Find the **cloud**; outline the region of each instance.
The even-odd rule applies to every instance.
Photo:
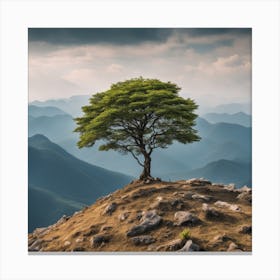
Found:
[[[130,78],[142,76],[148,78],[156,78],[166,81],[173,81],[182,88],[181,95],[193,98],[201,104],[214,105],[229,102],[246,102],[250,100],[251,88],[251,31],[247,29],[217,29],[213,30],[203,29],[166,29],[162,30],[154,29],[139,29],[133,31],[140,36],[131,37],[132,29],[107,30],[102,34],[94,29],[90,34],[97,36],[93,39],[88,37],[89,31],[80,33],[79,37],[66,33],[64,35],[65,39],[59,41],[58,36],[63,30],[58,31],[53,38],[53,31],[46,30],[46,37],[34,35],[29,45],[29,71],[30,99],[45,99],[48,95],[52,98],[70,96],[76,94],[88,94],[108,89],[112,83]],[[77,40],[75,44],[68,42]],[[58,42],[53,41],[57,36]]]
[[[141,43],[146,42],[161,42],[165,41],[168,36],[173,32],[172,29],[160,28],[29,28],[28,34],[29,36],[29,42],[47,42],[51,44],[73,45],[90,44],[108,44],[125,45],[127,44],[132,45]]]

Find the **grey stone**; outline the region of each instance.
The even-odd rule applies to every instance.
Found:
[[[153,211],[149,211],[144,214],[139,225],[134,226],[127,232],[127,236],[131,237],[134,236],[140,235],[144,233],[148,232],[158,227],[162,220],[162,218],[158,215],[157,214],[155,210],[151,210]]]
[[[131,239],[134,244],[134,245],[138,246],[143,245],[148,245],[155,242],[156,240],[156,239],[149,235],[140,235],[142,236],[138,236],[134,237]]]
[[[225,186],[224,185],[224,189],[230,191],[234,191],[235,189],[235,184],[231,183],[232,184],[229,184]]]
[[[211,185],[212,183],[210,181],[206,180],[203,178],[191,178],[193,179],[186,180],[186,184],[193,186],[202,186]]]
[[[198,217],[190,212],[188,211],[179,211],[174,214],[174,221],[175,219],[174,225],[182,226],[189,225],[194,225],[198,223],[199,221]]]
[[[202,211],[206,212],[205,213],[206,218],[215,218],[220,216],[220,212],[219,212],[214,208],[209,206],[208,204],[204,203],[202,205]]]
[[[236,198],[239,200],[246,201],[250,203],[252,203],[252,194],[250,192],[244,191],[245,192],[241,192]]]
[[[31,246],[29,246],[28,250],[31,251],[38,251],[40,250],[42,246],[43,240],[39,239],[38,239],[34,242],[33,242]]]
[[[222,201],[216,201],[214,205],[221,208],[227,208],[232,211],[236,212],[240,212],[241,210],[241,209],[238,205],[234,204],[232,204]]]
[[[112,213],[116,210],[117,206],[118,205],[114,202],[112,203],[111,203],[108,205],[107,206],[104,211],[104,214],[111,215],[112,215]]]
[[[59,225],[67,221],[70,217],[69,217],[65,215],[63,215],[55,224],[55,225]]]
[[[193,194],[192,197],[192,199],[195,199],[206,202],[208,202],[213,198],[210,196],[203,195],[197,194]]]
[[[104,234],[100,234],[95,236],[92,238],[92,245],[95,247],[99,246],[103,243],[107,243],[111,240],[111,236],[109,235]]]
[[[157,247],[156,250],[157,251],[176,251],[180,249],[185,245],[186,241],[185,239],[179,239],[181,238],[177,239],[176,239],[168,242],[164,244]]]
[[[177,251],[181,252],[185,252],[200,251],[200,249],[199,245],[198,245],[194,243],[193,242],[192,240],[188,240],[184,246],[184,247]]]

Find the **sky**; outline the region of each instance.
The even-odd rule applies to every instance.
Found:
[[[29,75],[29,101],[66,98],[76,95],[87,95],[107,90],[113,83],[142,76],[144,78],[156,78],[165,82],[170,81],[175,83],[181,88],[180,95],[186,98],[193,98],[200,106],[213,106],[229,103],[247,103],[251,101],[251,29],[246,28],[95,28],[29,28],[28,37]]]

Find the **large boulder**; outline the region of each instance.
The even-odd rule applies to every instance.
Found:
[[[188,211],[179,211],[174,214],[174,225],[181,226],[191,225],[190,226],[197,224],[200,220],[199,219],[197,216]]]
[[[141,219],[141,223],[138,225],[133,226],[127,233],[127,237],[131,237],[143,234],[152,230],[158,227],[162,220],[162,219],[158,214],[157,216],[156,210],[146,211]]]

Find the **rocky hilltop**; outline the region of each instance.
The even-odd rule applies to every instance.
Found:
[[[83,209],[68,217],[64,216],[55,224],[45,228],[38,228],[32,233],[28,235],[28,251],[33,252],[65,252],[82,251],[115,252],[137,252],[141,251],[148,252],[174,251],[178,252],[199,251],[230,251],[247,252],[252,250],[252,229],[251,225],[252,217],[252,189],[245,186],[239,190],[232,185],[213,184],[205,179],[192,179],[174,182],[148,181],[134,181],[125,187],[97,200],[92,206]]]

